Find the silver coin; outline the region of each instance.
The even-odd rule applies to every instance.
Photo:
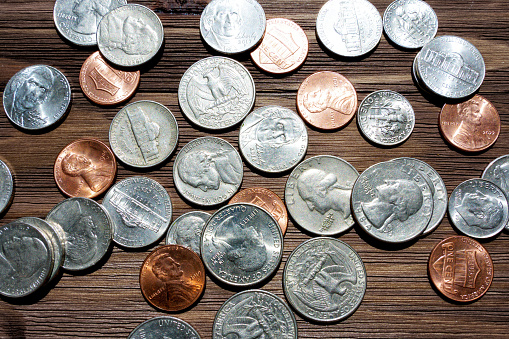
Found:
[[[182,339],[200,339],[198,332],[193,327],[183,320],[169,316],[160,316],[148,320],[136,327],[129,335],[127,339],[159,339],[163,338]]]
[[[5,88],[3,95],[3,103],[4,109],[10,121],[19,127],[24,129],[31,130],[43,129],[52,125],[61,119],[67,111],[71,98],[71,89],[67,79],[58,69],[45,65],[34,65],[23,69],[18,72],[10,79]]]
[[[483,58],[480,52],[469,42],[461,38],[454,36],[440,36],[432,40],[426,44],[416,57],[418,61],[416,65],[419,77],[426,87],[436,94],[443,97],[453,99],[458,99],[466,97],[474,93],[481,85],[484,79],[485,73],[485,66]]]
[[[286,171],[297,165],[305,156],[308,145],[308,135],[305,125],[300,117],[293,110],[279,106],[266,106],[257,109],[249,114],[241,125],[239,133],[239,147],[242,154],[248,163],[260,171],[271,173],[278,173]]]
[[[167,230],[171,221],[172,213],[172,204],[169,195],[163,186],[156,181],[147,177],[136,176],[122,180],[109,189],[103,201],[103,206],[110,216],[113,224],[113,241],[119,245],[128,248],[141,248],[152,244],[159,240]]]
[[[174,116],[168,108],[161,104],[153,101],[141,100],[130,104],[122,108],[116,115],[111,123],[109,131],[109,140],[112,150],[119,159],[127,165],[139,168],[145,168],[154,166],[159,164],[166,160],[173,152],[178,142],[178,125]]]
[[[179,103],[182,111],[193,124],[207,129],[218,130],[233,126],[242,121],[252,108],[255,100],[255,85],[252,77],[248,70],[240,63],[230,58],[215,56],[199,60],[186,70],[179,83],[178,94]]]
[[[14,188],[14,183],[12,174],[8,166],[0,159],[0,215],[5,211],[12,201]]]
[[[255,205],[244,203],[238,203],[225,206],[214,213],[208,221],[202,234],[201,253],[204,264],[208,271],[218,280],[229,285],[246,287],[259,283],[273,274],[279,266],[282,258],[283,238],[281,230],[276,220],[265,210]]]
[[[490,163],[485,169],[482,174],[481,178],[492,182],[496,184],[505,194],[509,201],[509,155],[504,155],[497,158]],[[506,226],[506,229],[509,230],[509,222]]]
[[[187,200],[198,205],[205,206],[213,206],[224,202],[230,199],[237,191],[241,184],[243,176],[243,166],[241,158],[236,149],[226,141],[220,138],[210,136],[194,139],[183,147],[178,154],[175,160],[173,168],[173,179],[177,190]]]
[[[384,12],[383,21],[384,30],[391,41],[397,45],[404,48],[413,49],[419,48],[434,38],[438,29],[438,19],[432,7],[425,2],[420,0],[396,0],[390,4]]]
[[[236,294],[227,300],[218,311],[215,317],[212,332],[212,339],[249,338],[298,339],[298,330],[296,320],[291,310],[285,302],[277,296],[269,292],[261,290],[248,290]]]
[[[347,231],[353,226],[354,222],[351,212],[351,194],[353,185],[359,175],[358,171],[348,162],[340,158],[328,155],[320,155],[305,160],[294,169],[288,178],[285,189],[285,201],[290,214],[297,224],[306,230],[318,235],[334,235]]]
[[[382,34],[382,19],[376,7],[367,0],[330,0],[323,5],[319,12],[316,24],[316,30],[318,38],[328,50],[340,56],[355,57],[363,55],[374,49],[380,41]]]
[[[503,191],[493,182],[482,179],[470,179],[459,184],[452,192],[449,201],[448,210],[451,221],[456,228],[462,233],[473,238],[482,239],[493,237],[502,231],[507,225],[509,214],[507,198]]]
[[[390,161],[373,165],[360,174],[352,190],[352,208],[354,216],[360,226],[370,235],[379,240],[391,243],[401,243],[414,239],[423,233],[430,221],[433,211],[433,199],[429,185],[419,172],[412,167],[398,162]]]
[[[120,66],[138,66],[148,61],[154,57],[160,49],[162,45],[164,37],[164,33],[162,24],[158,16],[150,9],[144,6],[135,4],[129,4],[117,8],[106,14],[102,19],[97,29],[97,41],[100,52],[108,61]]]
[[[203,39],[211,48],[221,53],[230,54],[236,54],[245,52],[254,48],[261,40],[264,34],[266,25],[266,19],[264,11],[260,4],[255,0],[212,0],[205,8],[202,13],[200,20],[200,32]]]
[[[209,213],[201,211],[192,211],[182,215],[173,221],[169,228],[166,238],[166,244],[174,244],[181,245],[190,249],[199,255],[201,255],[200,251],[201,235],[206,223],[211,216]]]
[[[390,90],[379,90],[368,95],[361,103],[358,110],[357,118],[358,126],[365,137],[374,143],[385,146],[394,146],[400,144],[409,138],[414,128],[415,122],[415,115],[412,107],[408,100],[400,94]]]
[[[347,244],[337,239],[325,237],[319,237],[310,239],[299,245],[290,255],[285,265],[283,277],[283,287],[286,298],[291,306],[302,316],[311,320],[321,322],[335,322],[346,318],[353,314],[360,305],[366,290],[366,271],[362,260],[355,250]]]
[[[104,256],[108,250],[112,239],[112,224],[108,215],[100,204],[91,199],[81,198],[70,198],[63,201],[56,205],[46,216],[46,220],[51,224],[57,224],[65,231],[65,259],[62,267],[67,270],[74,271],[84,270],[93,266],[99,262]]]
[[[96,33],[99,23],[106,14],[117,7],[127,4],[127,0],[56,0],[54,7],[53,14],[54,23],[59,33],[67,40],[75,44],[85,46],[97,45]]]

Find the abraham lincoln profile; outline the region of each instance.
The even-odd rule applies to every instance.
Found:
[[[72,153],[68,153],[62,160],[61,166],[64,174],[73,177],[80,177],[89,187],[92,191],[97,192],[101,191],[108,183],[111,174],[111,170],[107,168],[102,168],[95,165],[86,157],[80,154]]]

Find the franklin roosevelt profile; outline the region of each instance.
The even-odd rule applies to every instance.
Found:
[[[73,7],[72,11],[78,19],[71,24],[71,29],[78,33],[90,35],[91,34],[96,34],[97,28],[102,17],[106,15],[110,10],[109,8],[112,0],[76,0]]]
[[[201,233],[205,224],[204,220],[198,217],[194,216],[189,216],[184,219],[176,230],[175,240],[177,244],[182,245],[188,247],[197,253],[200,253],[200,247]]]
[[[492,229],[499,226],[504,216],[503,207],[502,203],[497,198],[484,194],[478,190],[471,193],[466,193],[461,200],[460,206],[455,207],[457,211],[469,227],[478,227],[484,229]]]
[[[111,170],[97,167],[86,157],[80,154],[70,153],[64,157],[61,164],[62,170],[66,175],[73,177],[80,177],[89,187],[92,191],[97,192],[101,191],[108,183]]]

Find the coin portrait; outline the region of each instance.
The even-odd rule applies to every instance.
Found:
[[[109,182],[111,174],[111,165],[104,168],[100,167],[100,164],[94,165],[91,161],[81,154],[70,153],[62,159],[62,171],[66,174],[72,177],[81,177],[85,183],[89,186],[92,191],[98,192],[104,188]]]
[[[241,32],[242,23],[241,9],[236,0],[227,0],[225,1],[218,1],[210,8],[211,13],[204,22],[205,27],[207,32],[204,36],[221,47],[225,39],[237,38]]]
[[[205,223],[203,219],[197,216],[190,215],[188,218],[183,219],[176,231],[175,242],[180,245],[184,245],[190,248],[197,253],[199,253],[200,245],[201,233],[203,229],[204,223]]]
[[[0,248],[0,276],[11,276],[17,279],[27,279],[38,273],[50,254],[43,241],[35,237],[25,236],[18,235],[20,236],[13,236],[7,239],[3,239]]]
[[[470,148],[478,148],[484,146],[484,140],[482,140],[482,131],[480,130],[482,127],[482,113],[479,106],[480,103],[472,100],[471,102],[461,103],[457,105],[457,115],[461,120],[461,124],[453,136],[453,140],[459,144],[467,146]]]
[[[111,0],[75,0],[74,5],[72,11],[76,16],[77,20],[72,22],[70,26],[72,30],[78,33],[85,34],[95,34],[97,30],[97,27],[102,17],[106,15],[110,10]]]
[[[111,50],[118,49],[129,55],[147,55],[158,49],[157,46],[158,40],[157,33],[154,28],[140,18],[129,16],[122,18],[114,16],[109,16],[105,18],[108,20],[105,24],[107,28],[107,36],[102,40],[106,48]]]
[[[501,202],[497,198],[486,195],[479,191],[471,193],[467,193],[464,195],[460,205],[456,206],[456,209],[466,223],[470,226],[474,226],[486,229],[496,228],[504,216],[503,207]]]

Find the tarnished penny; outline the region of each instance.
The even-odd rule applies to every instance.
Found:
[[[101,55],[98,50],[88,57],[82,66],[79,77],[80,85],[84,94],[91,100],[97,104],[102,105],[113,105],[125,101],[133,95],[139,84],[140,80],[140,71],[126,71],[120,70],[110,65]]]
[[[264,71],[275,74],[282,74],[291,72],[303,64],[307,56],[309,48],[309,44],[307,36],[301,27],[293,21],[282,18],[275,18],[267,21],[265,35],[260,45],[251,53],[251,57],[254,63]]]
[[[320,129],[330,130],[342,127],[349,123],[352,119],[357,109],[357,94],[355,89],[349,80],[340,74],[330,71],[316,72],[304,80],[299,89],[297,95],[297,105],[298,111],[302,118],[310,124]]]
[[[167,311],[177,311],[185,309],[192,305],[200,296],[204,290],[205,282],[205,270],[202,261],[196,253],[185,247],[178,245],[166,245],[157,248],[147,256],[141,268],[140,275],[140,286],[143,295],[150,304],[157,308]]]
[[[460,302],[468,302],[473,301],[483,296],[490,287],[493,277],[493,263],[489,254],[483,246],[475,240],[464,236],[453,236],[443,240],[435,246],[430,256],[428,264],[428,269],[430,280],[441,293],[448,298]]]
[[[288,222],[288,214],[284,203],[277,194],[268,189],[260,187],[250,187],[239,192],[230,200],[228,204],[239,203],[250,203],[258,206],[264,209],[271,214],[278,223],[282,231],[283,235],[286,233]]]
[[[55,162],[54,169],[54,178],[59,188],[62,192],[70,197],[84,197],[91,198],[99,196],[111,186],[115,179],[117,168],[117,164],[114,156],[110,148],[104,142],[94,139],[81,139],[73,142],[65,147],[59,154]]]
[[[439,118],[440,131],[447,142],[463,151],[470,152],[476,152],[484,150],[488,148],[495,143],[500,133],[501,123],[499,115],[496,109],[490,101],[480,95],[475,95],[474,97],[464,102],[456,104],[445,104],[442,109]]]

